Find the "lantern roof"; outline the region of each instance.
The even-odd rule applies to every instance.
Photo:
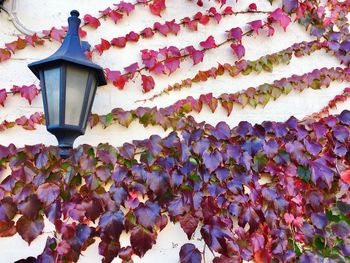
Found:
[[[48,58],[31,63],[28,66],[31,71],[40,79],[39,72],[46,68],[61,62],[66,62],[91,69],[96,72],[97,80],[97,86],[106,85],[106,80],[104,75],[103,68],[89,60],[84,53],[81,43],[79,35],[79,26],[81,22],[79,18],[79,11],[74,10],[69,14],[71,15],[68,19],[69,28],[66,36],[61,46],[55,53],[48,57]]]

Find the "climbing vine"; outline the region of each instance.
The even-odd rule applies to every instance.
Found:
[[[173,46],[141,50],[139,55],[143,65],[135,62],[121,70],[105,68],[105,74],[109,82],[119,89],[124,89],[129,81],[139,78],[144,94],[155,87],[154,75],[172,75],[187,58],[195,65],[201,63],[209,50],[227,45],[235,62],[219,64],[197,72],[194,76],[169,85],[143,101],[154,100],[175,90],[186,88],[224,75],[229,78],[263,72],[272,72],[276,65],[290,63],[292,58],[308,56],[322,49],[341,61],[342,67],[319,68],[301,75],[294,75],[233,93],[225,93],[215,96],[207,90],[197,98],[190,96],[166,107],[140,107],[130,110],[115,108],[105,115],[91,114],[89,121],[91,129],[100,123],[104,128],[116,123],[126,127],[136,120],[144,126],[157,125],[172,132],[164,138],[153,134],[149,139],[127,142],[117,148],[108,144],[82,145],[72,151],[71,156],[65,160],[59,158],[57,147],[40,145],[17,147],[12,144],[0,147],[0,173],[4,178],[0,183],[0,237],[9,237],[18,233],[28,244],[43,233],[45,218],[55,226],[41,254],[17,262],[76,262],[83,251],[96,242],[104,263],[118,257],[124,262],[132,262],[132,255],[143,256],[156,244],[158,234],[171,222],[179,223],[189,240],[199,231],[207,247],[213,254],[215,263],[252,261],[257,262],[345,262],[350,260],[350,110],[331,116],[329,111],[350,97],[350,89],[346,88],[319,111],[301,120],[291,117],[285,122],[267,121],[254,125],[244,121],[232,128],[220,121],[215,127],[204,122],[199,123],[190,115],[207,107],[214,113],[220,105],[229,117],[235,107],[263,107],[271,101],[287,95],[292,91],[327,88],[333,81],[349,82],[350,43],[347,17],[350,7],[349,1],[283,0],[281,6],[270,10],[259,10],[257,4],[250,2],[245,10],[235,10],[223,0],[215,0],[221,7],[212,7],[176,21],[157,22],[142,29],[108,39],[102,39],[86,53],[87,57],[103,56],[105,52],[116,52],[129,44],[152,38],[156,33],[164,36],[181,34],[182,29],[193,32],[210,23],[218,24],[228,16],[262,15],[241,27],[233,27],[225,33],[225,39],[219,43],[212,35],[198,42],[196,46],[177,47]],[[306,29],[315,40],[295,43],[290,47],[254,60],[245,59],[244,39],[255,35],[274,36],[276,24],[286,31],[291,23],[298,23]],[[153,15],[161,17],[166,11],[166,0],[138,0],[134,3],[120,2],[99,12],[99,16],[85,14],[80,32],[81,38],[87,36],[84,26],[97,30],[106,19],[110,19],[116,24],[132,15],[139,8],[148,8]],[[66,33],[66,26],[59,29],[54,27],[41,33],[22,36],[0,48],[0,63],[7,63],[15,53],[29,46],[47,45],[48,40],[62,41]],[[8,96],[19,95],[31,103],[42,92],[38,86],[18,83],[7,89],[0,89],[0,105],[5,108]],[[19,116],[16,120],[0,122],[0,132],[19,125],[28,131],[45,124],[43,112],[36,112],[29,116]],[[181,245],[179,256],[181,263],[196,263],[204,260],[204,253],[191,243]],[[130,234],[130,245],[121,246],[120,237],[123,232]],[[198,0],[187,3],[201,7],[205,1]]]

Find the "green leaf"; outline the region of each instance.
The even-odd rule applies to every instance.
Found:
[[[318,250],[322,251],[325,247],[325,245],[324,238],[323,238],[319,236],[317,236],[314,240],[314,245]]]
[[[300,178],[307,182],[310,180],[310,169],[308,167],[304,167],[300,165],[299,165],[297,169],[297,173]]]
[[[321,81],[318,79],[317,79],[313,81],[310,85],[311,88],[317,90],[315,89],[320,89],[321,85]]]

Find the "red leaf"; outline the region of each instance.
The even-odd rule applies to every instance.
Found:
[[[117,4],[113,4],[118,7],[118,9],[122,11],[122,12],[126,12],[127,15],[129,16],[129,15],[135,8],[134,4],[130,3],[127,3],[123,1]]]
[[[141,35],[145,38],[149,38],[153,36],[154,34],[153,30],[151,29],[153,28],[147,27],[141,31]]]
[[[262,26],[262,21],[260,20],[255,20],[248,23],[250,25],[251,29],[255,31],[258,35],[260,33],[258,32],[259,30]]]
[[[1,104],[4,108],[4,103],[7,97],[7,94],[6,89],[1,89],[0,92],[0,106]]]
[[[31,104],[32,100],[38,95],[39,91],[35,85],[32,85],[28,86],[23,86],[20,88],[20,92],[21,96],[28,100],[29,104]]]
[[[137,42],[139,39],[139,34],[138,34],[133,31],[132,31],[126,35],[126,40],[132,42]]]
[[[223,14],[226,15],[232,15],[234,13],[231,6],[228,6],[224,9]]]
[[[257,5],[255,3],[251,3],[248,7],[249,10],[256,11],[257,9]]]
[[[104,51],[109,49],[111,45],[112,44],[108,41],[102,38],[101,41],[101,43],[95,46],[95,48],[99,53],[101,56]]]
[[[348,184],[350,184],[350,170],[346,170],[346,171],[341,172],[340,176],[342,180]]]
[[[28,219],[24,216],[23,216],[18,219],[16,226],[17,231],[22,238],[30,244],[37,236],[41,234],[44,227],[44,222],[42,217],[37,218],[39,219],[33,220]]]
[[[153,28],[162,34],[162,35],[167,36],[167,34],[168,34],[170,30],[167,24],[160,24],[159,22],[155,22]]]
[[[113,10],[109,13],[109,17],[115,22],[113,23],[116,23],[123,18],[123,14],[120,13],[114,10]]]
[[[164,62],[165,67],[169,70],[169,75],[173,73],[175,71],[180,67],[180,59],[175,57],[167,59]]]
[[[11,56],[11,55],[10,51],[6,49],[0,48],[0,62],[2,62],[9,59]]]
[[[165,4],[165,0],[154,0],[152,4],[149,5],[149,8],[152,13],[157,16],[161,16],[161,12],[166,8]]]
[[[87,32],[80,27],[79,28],[79,34],[80,38],[82,38],[86,37],[87,33]]]
[[[174,21],[176,20],[174,19],[171,21],[166,22],[166,24],[168,27],[170,32],[171,32],[176,35],[177,35],[177,34],[180,30],[180,25]]]
[[[234,54],[238,57],[236,58],[241,59],[245,54],[245,49],[243,45],[239,44],[231,44],[231,46],[230,46],[234,52]]]
[[[278,8],[270,14],[269,18],[271,18],[276,21],[280,24],[285,32],[287,27],[291,21],[290,17],[285,14],[281,8]]]
[[[124,87],[126,83],[129,79],[127,76],[122,75],[120,76],[114,81],[113,80],[113,85],[117,87],[118,89],[122,90]]]
[[[197,12],[194,17],[194,19],[198,21],[201,24],[205,25],[210,21],[210,17],[206,15],[204,15],[200,12]]]
[[[88,14],[86,14],[83,19],[85,23],[89,25],[94,28],[98,28],[101,25],[99,20],[95,17],[92,16]]]
[[[199,219],[191,215],[193,214],[190,213],[186,213],[185,215],[180,217],[179,221],[182,229],[183,229],[187,236],[189,240],[190,240],[198,225],[199,221]]]
[[[191,30],[196,31],[198,30],[198,24],[197,20],[192,20],[188,17],[187,17],[182,20],[186,27]]]
[[[212,96],[212,93],[208,93],[210,94],[204,94],[200,95],[199,100],[203,102],[203,103],[208,105],[212,112],[214,113],[217,107],[217,104],[218,102],[216,98]]]
[[[17,232],[13,221],[8,222],[2,221],[0,221],[0,237],[7,237],[15,235],[16,233]]]
[[[126,46],[126,38],[124,37],[117,37],[119,38],[114,38],[111,40],[111,44],[114,46],[118,47],[123,48]]]
[[[200,42],[200,46],[201,46],[206,49],[214,48],[217,47],[216,42],[215,44],[215,40],[213,36],[209,36],[207,39],[207,40]]]
[[[153,89],[154,89],[155,84],[154,80],[152,76],[141,75],[142,79],[142,83],[143,91],[146,93]]]
[[[150,249],[151,249],[156,239],[156,233],[152,232],[140,227],[134,227],[131,231],[130,242],[133,250],[135,254],[141,257]]]

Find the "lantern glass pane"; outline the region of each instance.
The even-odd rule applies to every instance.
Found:
[[[88,100],[87,105],[87,109],[84,116],[83,123],[82,122],[84,128],[86,125],[87,119],[90,114],[91,110],[92,99],[96,89],[96,80],[94,76],[91,82],[91,88],[89,90]],[[91,74],[93,74],[92,72]]]
[[[84,100],[84,95],[87,87],[87,83],[89,71],[86,69],[68,65],[66,73],[66,89],[65,120],[65,124],[78,126],[80,122],[80,118],[83,104]]]
[[[60,83],[60,68],[58,67],[59,68],[55,68],[49,69],[44,71],[45,87],[46,96],[47,102],[47,111],[49,123],[51,125],[58,125],[59,123],[59,105]]]

